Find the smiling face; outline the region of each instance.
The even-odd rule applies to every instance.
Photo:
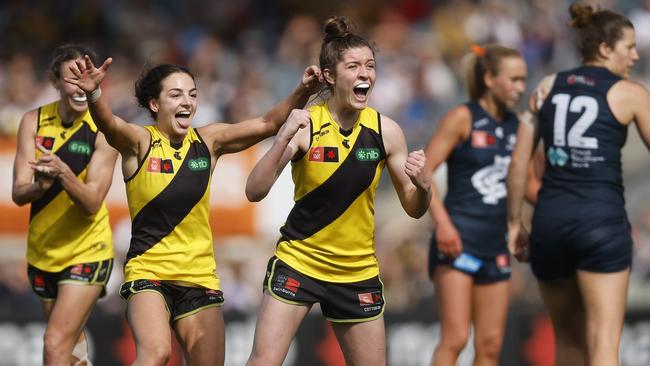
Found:
[[[344,109],[349,109],[362,110],[367,106],[368,100],[376,79],[375,61],[372,50],[367,47],[359,47],[345,50],[341,56],[341,60],[337,62],[335,73],[328,69],[324,70],[324,75],[332,90],[332,97],[336,100],[336,104]]]
[[[77,86],[63,80],[67,77],[71,78],[75,77],[69,67],[74,66],[76,60],[69,60],[61,63],[59,72],[60,78],[52,80],[53,86],[59,92],[61,101],[61,106],[65,109],[67,113],[74,114],[80,114],[85,112],[88,107],[86,100],[86,94]]]
[[[526,65],[523,59],[519,57],[514,56],[501,59],[499,63],[498,74],[493,76],[488,73],[486,76],[486,85],[489,91],[494,97],[496,101],[504,106],[508,109],[514,108],[525,91],[526,83],[525,85],[527,70]]]
[[[639,56],[636,48],[635,33],[634,29],[627,27],[622,29],[622,36],[611,48],[605,45],[605,53],[608,59],[607,66],[608,69],[615,74],[625,78],[629,77],[630,70],[639,59]]]
[[[182,72],[175,72],[164,78],[161,83],[162,89],[158,98],[150,100],[149,106],[156,114],[156,121],[159,128],[172,142],[182,141],[189,129],[197,107],[197,90],[194,81],[190,75]]]

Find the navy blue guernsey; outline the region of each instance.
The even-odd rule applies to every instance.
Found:
[[[540,135],[544,142],[546,163],[542,186],[536,208],[536,214],[554,217],[580,217],[624,214],[624,201],[621,170],[621,149],[627,139],[627,127],[619,123],[613,114],[607,101],[607,94],[610,88],[622,78],[601,67],[584,66],[558,73],[550,93],[545,100],[538,114]]]
[[[515,144],[518,121],[517,116],[511,112],[506,112],[502,121],[497,121],[486,112],[477,101],[466,103],[471,113],[471,132],[469,138],[455,147],[447,160],[448,176],[448,192],[445,199],[445,206],[450,215],[459,214],[481,217],[490,216],[490,219],[506,220],[506,187],[505,182],[513,148]]]

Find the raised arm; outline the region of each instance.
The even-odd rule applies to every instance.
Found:
[[[54,179],[46,174],[34,171],[30,164],[35,159],[35,139],[37,127],[37,110],[33,110],[24,114],[21,120],[18,132],[17,141],[17,149],[13,169],[12,192],[12,200],[19,206],[32,202],[40,198],[54,183]]]
[[[53,154],[46,150],[41,146],[36,146],[44,153],[34,165],[35,171],[46,173],[50,176],[58,180],[63,188],[74,203],[87,215],[93,215],[100,209],[112,182],[114,168],[117,157],[117,151],[109,145],[103,135],[99,132],[95,144],[95,149],[87,168],[86,176],[84,181],[80,180],[67,164],[60,159],[57,155]]]
[[[425,168],[428,175],[431,176],[442,162],[446,161],[456,145],[469,137],[471,126],[471,115],[469,109],[463,104],[452,109],[442,118],[436,131],[428,143],[426,150],[426,164]],[[458,256],[462,251],[462,243],[460,235],[453,224],[445,207],[434,185],[432,185],[432,195],[429,207],[429,211],[433,219],[435,226],[435,233],[438,250],[442,253],[449,256]]]
[[[245,192],[249,201],[254,202],[260,201],[266,196],[288,162],[303,147],[309,143],[309,129],[304,129],[310,124],[310,113],[306,110],[295,109],[291,113],[287,121],[280,130],[272,146],[256,165],[250,174],[247,180]]]
[[[212,147],[213,152],[217,158],[221,155],[241,151],[261,141],[266,138],[276,134],[293,109],[304,107],[311,95],[318,91],[322,84],[322,76],[319,68],[315,66],[310,66],[305,69],[301,82],[293,92],[283,101],[278,104],[263,116],[233,124],[210,124],[200,128],[199,132],[208,145]]]
[[[106,75],[108,69],[112,62],[112,58],[107,58],[99,68],[94,66],[89,56],[85,56],[83,61],[77,60],[76,65],[70,69],[75,76],[74,78],[64,78],[66,82],[76,85],[86,93],[89,110],[94,121],[100,130],[105,136],[108,143],[120,152],[125,159],[133,156],[137,157],[141,145],[148,145],[149,139],[149,134],[141,127],[127,122],[113,114],[111,109],[105,98],[102,94],[100,86]]]
[[[420,150],[408,153],[407,147],[404,135],[401,129],[396,122],[382,115],[381,124],[383,139],[387,157],[386,164],[390,174],[393,185],[396,191],[401,204],[405,211],[410,217],[417,218],[421,217],[426,213],[431,197],[431,183],[432,179],[431,175],[426,172],[425,167],[426,158],[424,152]]]

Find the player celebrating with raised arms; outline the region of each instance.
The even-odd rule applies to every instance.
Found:
[[[330,97],[306,111],[294,111],[279,133],[273,145],[251,172],[246,185],[246,195],[252,201],[258,201],[265,197],[283,169],[291,160],[295,204],[282,228],[275,255],[270,259],[264,284],[264,297],[256,327],[253,349],[247,365],[281,365],[299,325],[315,303],[320,303],[324,317],[330,321],[348,365],[384,365],[386,361],[386,346],[383,316],[384,294],[374,247],[374,199],[382,168],[387,167],[401,203],[408,215],[418,218],[426,212],[430,196],[430,176],[424,173],[424,151],[408,152],[404,136],[396,122],[367,106],[376,79],[374,49],[366,39],[352,32],[346,17],[330,17],[325,24],[326,35],[321,47],[320,64]]]
[[[155,121],[154,125],[144,127],[126,122],[113,114],[99,87],[112,61],[108,59],[97,69],[88,57],[77,64],[79,70],[66,80],[86,92],[92,116],[110,144],[120,151],[132,224],[132,237],[125,267],[125,281],[121,289],[121,296],[128,300],[127,316],[136,341],[137,365],[166,365],[171,353],[171,325],[184,350],[187,365],[220,365],[224,363],[225,334],[223,317],[220,307],[223,301],[213,250],[213,242],[209,221],[209,198],[212,173],[218,160],[222,155],[241,151],[276,133],[293,108],[303,107],[311,94],[320,89],[320,70],[314,66],[306,68],[300,84],[290,96],[263,116],[234,124],[212,123],[196,129],[191,126],[197,107],[197,91],[192,73],[184,67],[166,64],[156,66],[144,73],[135,86],[136,96],[140,105],[147,110]]]

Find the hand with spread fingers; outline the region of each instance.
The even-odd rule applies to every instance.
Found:
[[[92,61],[88,55],[85,55],[83,60],[76,60],[75,64],[70,66],[70,71],[73,73],[74,77],[67,77],[63,79],[67,82],[75,85],[87,93],[91,93],[98,88],[105,77],[106,73],[112,62],[112,58],[108,57],[99,68],[95,67]]]

